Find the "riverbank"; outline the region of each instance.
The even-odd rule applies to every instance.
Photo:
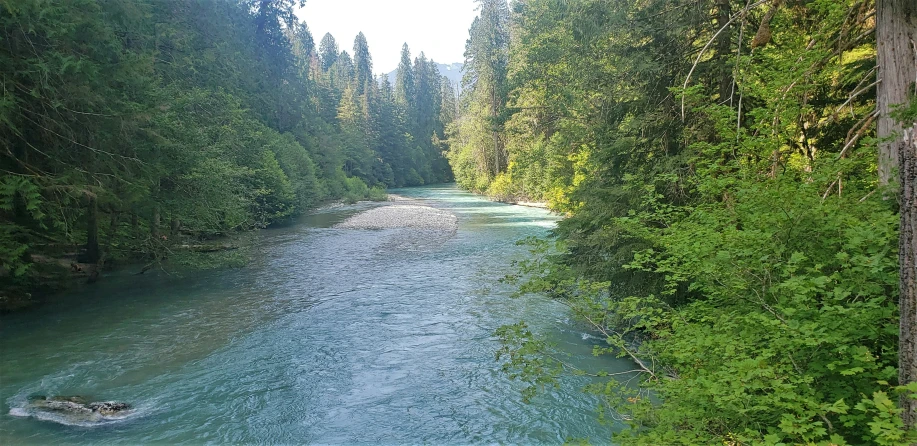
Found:
[[[135,240],[147,239],[148,243],[142,246],[149,251],[125,251],[123,246],[118,249],[103,245],[102,261],[98,263],[84,262],[85,246],[77,244],[58,244],[54,250],[48,250],[37,247],[36,252],[29,254],[29,269],[24,277],[14,278],[8,269],[0,268],[0,314],[22,311],[38,306],[56,297],[105,280],[113,272],[135,275],[141,275],[155,269],[169,270],[173,268],[199,270],[242,266],[247,260],[237,252],[250,248],[251,238],[265,227],[237,231],[214,237],[201,237],[190,233],[180,226],[153,239],[146,228],[138,228]],[[345,198],[328,201],[288,220],[292,222],[303,215],[360,203],[373,203],[389,201],[410,201],[406,198],[373,192],[364,194],[363,199],[355,202]],[[282,226],[287,223],[280,221],[267,227]],[[114,254],[107,252],[114,249]]]

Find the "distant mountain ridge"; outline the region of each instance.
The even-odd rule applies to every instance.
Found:
[[[436,63],[437,67],[441,75],[447,77],[452,83],[455,88],[459,91],[461,90],[461,86],[463,63],[456,63],[448,64]],[[397,76],[398,70],[397,69],[387,74],[389,80],[394,86]]]

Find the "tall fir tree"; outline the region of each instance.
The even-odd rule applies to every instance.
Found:
[[[355,39],[353,50],[354,51],[355,79],[356,89],[357,93],[363,95],[366,91],[367,85],[373,81],[372,68],[372,60],[366,38],[364,34],[360,32]]]
[[[339,54],[339,49],[335,39],[330,33],[326,33],[321,40],[319,48],[319,54],[322,70],[326,72],[337,62]]]
[[[400,61],[397,69],[396,82],[394,88],[394,95],[396,102],[409,109],[413,108],[414,104],[414,76],[410,50],[406,42],[402,48]]]

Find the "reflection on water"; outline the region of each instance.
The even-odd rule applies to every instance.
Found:
[[[557,304],[538,297],[509,299],[512,290],[497,282],[508,270],[510,261],[525,252],[513,242],[525,237],[545,234],[556,220],[543,210],[492,203],[448,186],[397,190],[401,194],[455,213],[459,219],[459,232],[442,239],[412,240],[401,230],[369,231],[330,228],[355,212],[381,204],[362,204],[325,209],[302,219],[301,223],[262,232],[254,263],[242,269],[197,273],[179,277],[164,275],[116,276],[33,311],[4,316],[0,328],[0,399],[6,406],[0,418],[0,442],[7,444],[40,443],[297,443],[352,444],[559,443],[568,438],[588,438],[599,444],[607,442],[613,428],[596,422],[596,400],[580,391],[585,378],[571,378],[527,406],[519,399],[520,384],[507,380],[494,360],[496,327],[523,319],[577,354],[574,363],[628,371],[627,362],[590,356],[592,343]],[[111,424],[89,428],[18,417],[28,396],[33,395],[84,395],[95,400],[127,401],[136,405],[135,415]]]

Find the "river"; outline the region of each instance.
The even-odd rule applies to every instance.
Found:
[[[426,242],[407,239],[397,230],[345,230],[330,227],[356,212],[378,205],[364,203],[319,211],[290,226],[261,231],[251,264],[243,268],[179,275],[121,273],[34,309],[2,316],[0,327],[0,399],[6,407],[0,418],[0,444],[256,443],[261,444],[558,444],[570,438],[587,438],[595,444],[607,444],[616,426],[597,422],[596,398],[581,391],[589,378],[571,376],[525,405],[520,398],[521,383],[508,380],[494,358],[498,343],[492,334],[499,326],[524,320],[573,355],[570,363],[617,372],[632,368],[625,360],[591,357],[593,339],[556,303],[537,295],[511,299],[512,288],[497,281],[511,269],[510,262],[526,253],[516,240],[546,234],[557,220],[544,210],[493,203],[449,186],[404,189],[396,192],[457,215],[460,227],[451,239]],[[127,401],[137,410],[122,420],[90,425],[22,416],[27,397],[34,395],[87,395],[94,399]]]

